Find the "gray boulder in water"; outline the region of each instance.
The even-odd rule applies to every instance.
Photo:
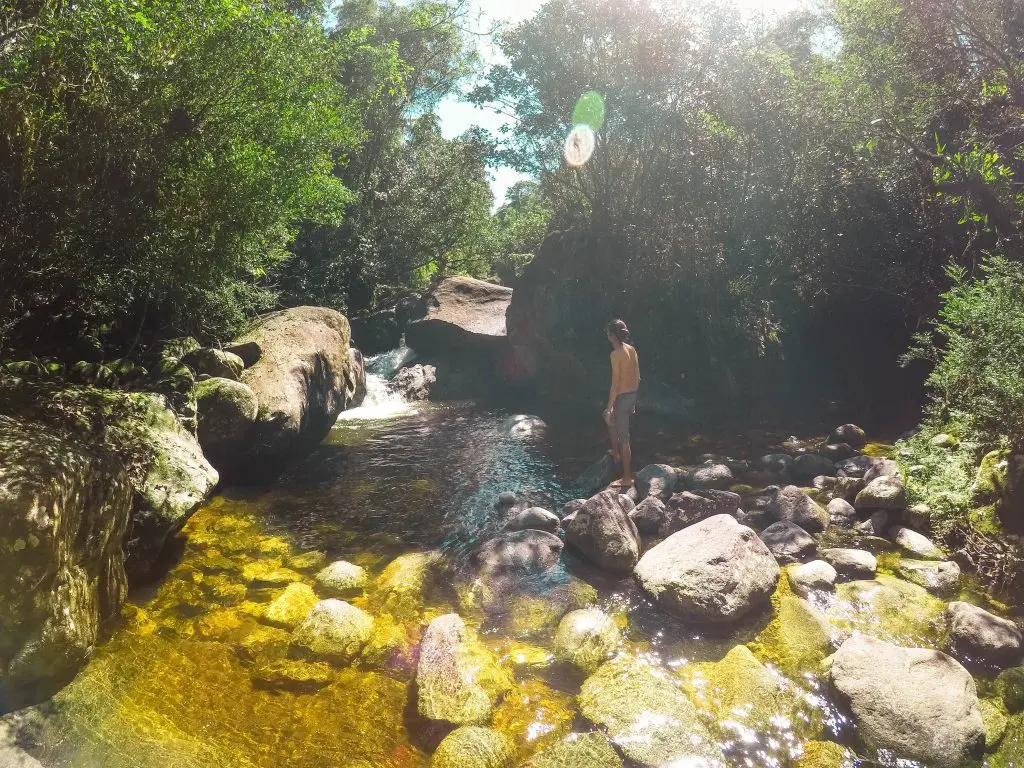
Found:
[[[344,664],[352,661],[369,641],[373,630],[373,619],[361,609],[342,600],[329,599],[318,602],[296,629],[291,640],[292,647],[307,656]]]
[[[570,612],[562,618],[554,639],[554,652],[557,659],[571,664],[587,672],[592,672],[604,662],[614,656],[619,646],[620,632],[613,619],[598,608],[587,608]]]
[[[965,660],[999,666],[1011,666],[1020,662],[1023,638],[1020,628],[1012,621],[995,615],[977,606],[958,601],[950,603],[946,610],[949,646],[951,651]]]
[[[865,635],[855,635],[844,642],[835,655],[829,673],[833,687],[848,704],[863,740],[872,749],[889,750],[898,758],[917,760],[936,768],[960,768],[981,755],[985,739],[985,730],[974,681],[966,670],[952,658],[936,650],[901,648]]]
[[[828,527],[829,515],[827,511],[819,505],[798,487],[790,485],[783,488],[777,492],[768,507],[768,512],[775,520],[792,522],[811,533],[818,533],[823,531]]]
[[[728,515],[717,515],[674,534],[648,551],[636,566],[635,576],[640,586],[662,610],[684,619],[720,623],[735,621],[767,605],[778,581],[780,570],[775,558],[754,532]]]
[[[877,560],[871,552],[852,548],[830,548],[822,551],[821,555],[824,560],[834,567],[840,578],[844,580],[874,579],[877,568]]]
[[[634,485],[638,499],[642,500],[653,495],[665,501],[672,495],[677,481],[675,469],[670,466],[661,464],[652,464],[645,467],[636,474]]]
[[[517,513],[504,524],[504,531],[518,531],[531,529],[553,533],[557,532],[560,524],[560,518],[553,513],[540,507],[533,507]]]
[[[609,454],[605,454],[602,458],[593,464],[575,480],[574,485],[581,494],[594,494],[615,480],[617,475],[617,466],[615,461]]]
[[[796,524],[789,521],[779,521],[767,527],[761,532],[760,537],[770,551],[780,563],[787,564],[801,562],[813,554],[817,547],[815,540],[809,533]]]
[[[417,364],[400,369],[388,384],[388,388],[408,401],[425,401],[429,399],[431,388],[437,381],[435,366]]]
[[[566,542],[576,549],[587,559],[600,567],[617,574],[625,574],[632,570],[639,558],[640,540],[638,530],[628,514],[633,508],[630,501],[627,507],[627,499],[614,490],[606,490],[594,496],[578,509],[572,519],[563,520],[566,536]]]

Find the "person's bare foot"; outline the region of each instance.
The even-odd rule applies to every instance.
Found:
[[[611,483],[609,487],[614,488],[630,488],[633,484],[633,480],[630,478],[626,478],[624,477]]]

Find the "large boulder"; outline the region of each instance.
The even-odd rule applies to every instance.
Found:
[[[344,316],[330,309],[315,307],[298,307],[263,316],[255,327],[239,339],[238,344],[255,344],[260,350],[258,361],[244,371],[240,380],[255,393],[259,406],[256,423],[245,440],[237,446],[235,461],[224,472],[234,480],[263,481],[276,476],[289,458],[320,443],[327,435],[342,411],[353,404],[359,376],[352,368],[349,325]]]
[[[772,554],[752,530],[742,525],[729,515],[717,515],[674,534],[648,551],[636,566],[635,576],[642,589],[665,611],[684,619],[719,623],[735,621],[767,605],[780,575],[780,569]]]
[[[955,655],[964,660],[997,666],[1011,666],[1020,662],[1024,640],[1020,628],[1011,620],[994,615],[977,606],[958,601],[950,603],[946,610],[949,648]]]
[[[716,741],[703,724],[693,703],[677,686],[643,662],[627,656],[621,656],[601,666],[583,685],[578,700],[580,711],[587,720],[601,727],[626,758],[639,766],[654,768],[671,765],[718,766],[722,764],[722,756]]]
[[[346,407],[357,407],[363,403],[367,394],[367,377],[366,362],[362,353],[358,348],[350,347],[349,352],[349,368],[350,374],[348,392],[348,402]]]
[[[870,481],[865,488],[858,493],[854,505],[857,510],[901,510],[907,507],[907,495],[905,486],[901,478],[897,476],[881,476]]]
[[[727,489],[733,485],[735,481],[731,468],[726,464],[709,462],[690,471],[687,477],[688,484],[695,489],[715,489],[722,490]]]
[[[500,695],[511,687],[511,678],[497,664],[490,652],[485,649],[473,631],[455,614],[449,614],[432,619],[423,636],[417,671],[417,703],[419,714],[426,719],[443,721],[457,725],[479,724],[487,722]]]
[[[412,322],[406,330],[406,342],[420,354],[442,353],[461,349],[468,345],[492,347],[506,342],[506,312],[512,299],[513,292],[510,288],[467,277],[451,277],[443,280],[424,296],[422,302],[424,313],[422,318]]]
[[[819,505],[798,487],[790,485],[785,487],[778,491],[769,507],[769,512],[777,521],[785,521],[794,523],[810,533],[818,533],[823,531],[827,528],[829,521],[829,513]]]
[[[231,379],[216,377],[201,381],[195,389],[198,423],[197,435],[204,454],[213,466],[220,468],[229,467],[235,459],[239,446],[243,444],[255,424],[258,411],[258,403],[255,393],[246,385]]]
[[[122,544],[129,524],[132,493],[121,463],[107,453],[89,451],[85,446],[61,437],[45,426],[0,416],[0,546],[3,552],[0,583],[0,710],[11,709],[45,699],[70,680],[89,657],[101,621],[117,614],[125,594],[126,582]]]
[[[614,490],[606,490],[589,499],[575,514],[572,519],[563,521],[567,542],[595,564],[613,573],[624,574],[632,570],[639,558],[640,540],[637,528],[629,516],[632,506],[626,507],[623,496]]]
[[[856,635],[845,641],[835,655],[830,670],[831,684],[848,703],[861,737],[870,748],[894,752],[894,757],[920,761],[937,768],[958,768],[979,757],[984,746],[985,732],[974,680],[959,663],[939,651],[903,648],[863,635]]]

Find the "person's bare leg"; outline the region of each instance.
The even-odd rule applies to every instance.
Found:
[[[617,442],[614,429],[609,423],[608,427],[610,448],[607,453],[612,457],[617,465],[621,460],[621,457],[618,443]]]
[[[617,446],[623,467],[623,476],[619,479],[612,483],[610,487],[619,488],[629,488],[634,482],[631,469],[631,447],[629,443],[623,443]]]

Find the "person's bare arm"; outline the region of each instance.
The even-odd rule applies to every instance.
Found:
[[[609,396],[606,412],[611,412],[614,406],[615,400],[619,393],[621,362],[620,357],[616,352],[612,352],[610,356],[612,372]]]

